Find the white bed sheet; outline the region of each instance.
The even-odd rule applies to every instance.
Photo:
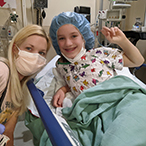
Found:
[[[44,98],[46,102],[52,111],[58,115],[61,116],[61,110],[62,108],[54,108],[51,103],[52,97],[54,93],[59,87],[56,86],[58,86],[55,79],[54,80],[53,68],[55,68],[55,64],[58,59],[61,56],[57,55],[39,72],[35,78],[34,82],[37,88],[38,88],[44,92]],[[117,70],[118,75],[124,75],[130,78],[140,85],[141,87],[146,89],[146,85],[136,77],[130,73],[128,67],[124,67],[121,71]],[[64,101],[63,106],[63,108],[66,107],[70,107],[72,104],[72,100],[73,102],[74,98],[71,93],[69,93],[65,96],[67,96]],[[30,98],[30,104],[28,105],[28,109],[30,110],[32,114],[38,117],[40,117],[39,114],[31,97]]]

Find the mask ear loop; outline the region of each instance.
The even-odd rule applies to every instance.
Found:
[[[13,44],[13,54],[15,59],[16,59],[18,54],[19,54],[20,50],[18,46],[15,44]],[[14,47],[15,47],[19,50],[18,51],[17,53]]]
[[[18,50],[19,51],[20,51],[19,47],[15,44],[15,45]]]

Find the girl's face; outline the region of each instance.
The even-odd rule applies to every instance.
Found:
[[[20,49],[31,53],[37,53],[44,57],[46,57],[47,51],[47,42],[45,38],[41,36],[35,35],[31,35],[33,36],[29,36],[19,47]],[[15,48],[14,51],[16,56],[18,54],[18,50],[15,46]]]
[[[70,24],[66,24],[64,25],[59,28],[57,33],[58,43],[61,53],[62,53],[67,57],[72,59],[76,57],[76,56],[80,51],[82,48],[84,44],[84,40],[83,40],[82,36],[78,30],[74,25]]]

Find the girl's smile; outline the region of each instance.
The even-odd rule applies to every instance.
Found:
[[[73,48],[64,49],[68,52],[68,53],[73,51],[77,48],[75,47]]]

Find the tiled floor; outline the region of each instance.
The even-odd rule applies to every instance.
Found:
[[[14,146],[35,146],[33,144],[32,135],[28,128],[24,125],[24,116],[21,116],[18,121],[16,125],[16,127],[14,133]]]

